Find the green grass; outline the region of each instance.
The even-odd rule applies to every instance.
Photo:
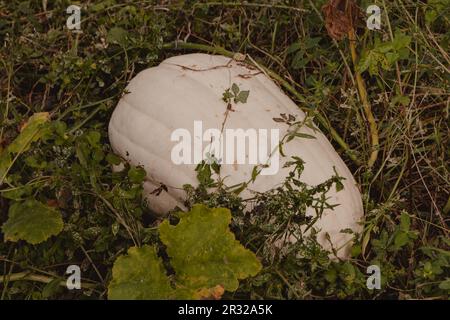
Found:
[[[325,1],[283,1],[254,3],[173,1],[160,5],[152,1],[83,1],[81,33],[70,32],[66,27],[68,1],[29,1],[0,2],[0,151],[4,151],[18,135],[22,124],[36,112],[49,112],[51,117],[49,132],[17,156],[0,188],[0,226],[7,221],[9,208],[13,203],[32,198],[57,208],[63,213],[64,231],[37,245],[5,241],[0,231],[0,298],[7,299],[105,298],[114,260],[134,245],[158,243],[157,224],[142,200],[139,176],[131,167],[121,173],[113,173],[110,166],[118,161],[111,152],[107,136],[109,118],[128,81],[140,71],[155,65],[171,55],[200,51],[231,55],[237,52],[248,54],[247,59],[267,68],[267,72],[304,111],[308,110],[352,171],[363,192],[366,222],[363,233],[357,236],[350,261],[330,261],[312,238],[288,247],[283,254],[275,255],[264,247],[262,239],[271,232],[262,228],[242,229],[247,224],[241,200],[227,192],[211,194],[206,190],[192,190],[191,201],[229,207],[233,213],[232,229],[242,243],[257,253],[264,265],[263,271],[255,277],[241,282],[239,289],[227,298],[319,299],[324,298],[360,299],[447,299],[450,291],[450,243],[448,226],[450,207],[450,99],[449,0],[419,1],[405,0],[383,1],[357,1],[363,9],[374,3],[382,8],[382,31],[370,31],[362,24],[358,31],[355,46],[358,57],[354,65],[348,39],[336,41],[328,37],[320,10]],[[68,291],[60,285],[69,264],[82,265],[83,290]],[[356,72],[360,72],[379,139],[377,158],[373,159],[373,130],[367,121],[368,111],[362,101]],[[366,287],[366,266],[380,264],[383,289],[370,291]]]

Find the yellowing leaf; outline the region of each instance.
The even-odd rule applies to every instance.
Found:
[[[222,208],[210,209],[202,205],[195,205],[191,211],[181,215],[180,222],[175,226],[170,225],[166,219],[159,227],[161,240],[166,245],[168,254],[171,259],[171,264],[176,272],[177,282],[196,291],[203,288],[213,288],[220,284],[225,290],[234,291],[238,288],[238,280],[255,275],[261,270],[261,265],[254,253],[246,249],[236,240],[234,234],[228,229],[231,221],[231,214],[229,210]]]
[[[398,31],[397,31],[393,40],[388,42],[376,42],[373,48],[364,50],[361,56],[361,58],[357,66],[357,70],[361,73],[367,70],[372,76],[378,74],[380,67],[385,70],[390,70],[397,61],[408,58],[409,54],[408,47],[412,38]]]
[[[7,148],[0,153],[0,186],[5,179],[8,172],[14,163],[18,155],[29,149],[31,143],[36,141],[41,138],[42,134],[44,131],[44,125],[49,119],[49,112],[43,112],[41,113],[36,113],[31,116],[26,123],[22,126],[20,134],[16,138]]]
[[[115,262],[112,271],[113,279],[109,285],[108,290],[108,298],[113,300],[122,299],[137,299],[142,300],[165,299],[170,298],[173,293],[172,289],[161,260],[157,255],[154,247],[146,245],[142,247],[131,247],[128,251],[128,255],[120,256]]]
[[[25,151],[29,148],[31,143],[38,140],[41,136],[42,130],[42,125],[49,120],[49,112],[43,112],[41,113],[36,113],[31,116],[26,123],[22,126],[21,131],[17,138],[8,146],[7,150],[11,153],[20,153]]]
[[[145,246],[139,248],[133,247],[128,250],[128,255],[119,257],[114,264],[112,274],[112,280],[108,288],[108,299],[220,299],[226,290],[235,291],[239,285],[238,280],[255,275],[261,270],[261,264],[253,253],[242,246],[235,238],[228,226],[231,221],[231,212],[227,209],[210,209],[202,205],[196,205],[190,212],[182,213],[179,224],[173,227],[166,219],[160,226],[160,238],[167,248],[167,252],[170,258],[170,262],[175,272],[174,280],[176,288],[172,288],[161,260],[157,255],[155,247]]]
[[[202,300],[209,299],[213,299],[218,300],[221,298],[225,291],[223,287],[220,285],[218,285],[213,288],[209,289],[204,288],[195,293],[194,296],[198,299],[204,299]]]
[[[45,205],[38,201],[33,199],[29,199],[24,202],[17,202],[10,206],[8,220],[3,224],[2,229],[5,236],[5,240],[13,241],[24,240],[32,244],[37,244],[47,240],[50,236],[59,234],[63,228],[63,221],[60,213],[54,209]]]

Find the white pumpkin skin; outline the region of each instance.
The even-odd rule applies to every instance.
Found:
[[[189,54],[169,58],[156,67],[142,71],[130,82],[127,88],[128,93],[121,99],[113,113],[109,126],[109,137],[113,150],[134,165],[142,165],[148,173],[144,187],[151,209],[158,213],[163,214],[177,206],[182,207],[186,195],[182,188],[183,184],[198,185],[195,169],[196,164],[174,164],[171,158],[171,150],[178,142],[171,141],[171,135],[174,130],[180,128],[188,129],[192,134],[194,121],[202,121],[204,130],[212,128],[221,129],[227,106],[222,99],[223,93],[235,82],[241,90],[249,90],[250,93],[246,103],[233,104],[234,112],[229,112],[224,128],[245,129],[280,129],[280,138],[287,132],[288,126],[284,123],[277,123],[272,118],[279,118],[281,113],[296,115],[298,121],[304,119],[305,115],[291,99],[284,94],[274,82],[257,69],[250,69],[243,64],[226,57],[203,54]],[[297,156],[305,161],[305,169],[301,180],[310,185],[318,185],[331,177],[334,173],[333,166],[339,175],[345,178],[343,182],[344,189],[338,193],[333,186],[327,194],[329,204],[340,204],[332,210],[326,210],[320,220],[316,222],[315,227],[321,230],[318,239],[324,248],[329,249],[329,244],[325,237],[325,231],[329,234],[334,247],[339,249],[338,256],[344,258],[348,256],[350,235],[339,232],[347,227],[359,233],[361,227],[358,223],[363,216],[361,195],[352,174],[324,135],[319,131],[303,126],[301,132],[315,136],[316,139],[296,138],[282,145],[286,157],[280,157],[279,172],[274,175],[259,175],[254,183],[240,195],[244,198],[252,196],[251,191],[265,192],[281,184],[289,172],[290,168],[282,168],[284,163],[291,160],[291,156]],[[221,164],[221,177],[226,177],[225,182],[229,187],[249,180],[254,164]],[[157,196],[149,194],[161,184],[168,186],[168,192],[163,191]],[[314,214],[312,209],[306,213]]]

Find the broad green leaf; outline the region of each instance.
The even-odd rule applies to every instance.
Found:
[[[12,143],[4,150],[0,154],[0,185],[3,183],[18,154],[20,154],[29,149],[31,143],[36,141],[41,138],[46,129],[45,125],[49,119],[49,113],[45,112],[40,113],[36,113],[30,117],[26,123],[24,124],[20,133]]]
[[[324,277],[329,283],[335,283],[337,278],[337,272],[334,268],[330,268],[332,269],[329,269],[325,272]]]
[[[61,291],[62,287],[60,286],[61,282],[61,279],[57,278],[55,279],[54,279],[45,285],[42,291],[42,297],[46,299],[51,297]]]
[[[106,159],[106,161],[112,165],[116,165],[116,166],[120,164],[121,162],[121,158],[116,155],[112,153],[108,153],[105,159]]]
[[[356,277],[356,271],[354,266],[348,262],[345,262],[341,267],[341,272],[340,276],[345,282],[349,284],[353,283]]]
[[[393,43],[391,42],[383,42],[385,43],[381,43],[377,44],[375,48],[373,49],[377,52],[383,54],[385,54],[393,50],[394,48]]]
[[[153,246],[146,245],[142,247],[132,247],[128,250],[128,254],[118,257],[114,264],[112,271],[112,280],[109,285],[108,290],[108,298],[114,300],[122,299],[125,300],[133,300],[168,299],[173,295],[173,291],[161,260],[157,255],[156,250]]]
[[[29,185],[22,185],[24,186],[19,186],[14,188],[2,190],[1,196],[7,199],[18,201],[24,200],[26,198],[32,193],[33,188]]]
[[[362,253],[362,250],[361,245],[354,245],[351,249],[351,256],[356,258],[357,257]]]
[[[102,0],[104,1],[99,1],[96,3],[94,4],[93,2],[92,5],[88,8],[94,12],[97,12],[105,9],[115,4],[116,2],[113,0]]]
[[[399,48],[401,49],[397,50],[398,55],[399,59],[398,57],[399,60],[406,59],[409,57],[409,50],[406,46],[405,48]]]
[[[308,60],[305,56],[306,52],[302,49],[301,48],[295,55],[290,66],[295,70],[305,67],[309,61]]]
[[[357,70],[361,73],[371,68],[371,66],[375,65],[376,66],[378,62],[378,57],[376,53],[372,50],[367,50],[365,51],[364,51],[357,66]]]
[[[43,242],[53,235],[59,234],[63,228],[63,221],[60,213],[54,209],[45,205],[34,199],[30,199],[23,202],[17,202],[11,205],[9,212],[9,219],[3,224],[2,229],[6,240],[13,241],[24,240],[32,244],[37,244]]]
[[[378,53],[374,53],[374,58],[373,63],[370,64],[369,68],[369,72],[371,76],[377,75],[379,71],[378,66],[378,64],[381,64],[381,67],[386,70],[388,70],[389,67],[387,63],[387,59],[383,55]]]
[[[124,46],[127,44],[128,40],[128,35],[126,30],[122,28],[118,27],[112,27],[108,32],[107,37],[106,39],[108,43],[118,44]]]
[[[407,233],[402,231],[399,231],[396,235],[394,239],[394,243],[395,247],[400,248],[407,244],[409,242],[409,238]]]
[[[397,30],[394,37],[392,44],[395,50],[400,50],[400,49],[408,47],[411,42],[412,39],[411,36],[408,36],[404,34]]]
[[[95,131],[90,131],[86,134],[86,138],[90,145],[95,148],[99,146],[100,138],[101,140],[101,135],[99,132]]]
[[[375,41],[373,48],[364,50],[360,60],[357,66],[357,71],[362,72],[368,70],[372,76],[377,74],[380,67],[385,70],[389,71],[396,62],[402,59],[406,59],[409,55],[409,51],[408,47],[411,41],[411,37],[404,34],[399,31],[395,32],[394,41],[385,42]]]
[[[439,284],[439,288],[443,290],[450,290],[450,278],[447,279]]]
[[[157,255],[155,247],[145,246],[139,248],[133,247],[128,250],[128,255],[120,256],[114,264],[112,272],[112,280],[108,288],[108,299],[191,299],[220,298],[225,290],[234,291],[238,288],[238,280],[255,275],[261,270],[261,265],[254,254],[242,246],[235,238],[228,225],[231,221],[231,212],[227,209],[210,209],[202,205],[197,205],[189,212],[180,214],[180,222],[175,226],[170,225],[167,219],[159,226],[160,238],[165,245],[170,259],[170,263],[174,270],[175,289],[171,287],[170,283],[161,260]]]
[[[427,10],[425,14],[425,20],[428,25],[432,24],[437,18],[438,17],[438,13],[434,10]]]
[[[7,173],[13,162],[12,161],[11,155],[6,150],[1,153],[0,154],[0,185],[1,185],[6,176]]]
[[[235,291],[238,287],[238,279],[243,279],[247,277],[256,275],[261,269],[261,265],[254,253],[246,249],[236,240],[234,234],[228,229],[231,221],[231,214],[229,210],[222,208],[210,209],[202,205],[197,205],[189,212],[182,214],[179,222],[176,226],[170,225],[167,219],[159,227],[161,241],[166,245],[168,254],[176,274],[177,282],[185,287],[197,290],[204,288],[213,288],[219,285],[229,291]]]
[[[398,53],[396,52],[389,52],[385,55],[387,63],[385,67],[386,70],[389,70],[389,67],[395,63],[399,58],[400,57]]]
[[[49,113],[45,112],[33,114],[23,126],[21,132],[13,142],[8,146],[7,151],[10,153],[21,153],[29,149],[31,143],[37,141],[41,137],[43,132],[42,128],[44,123],[48,122],[49,118]]]

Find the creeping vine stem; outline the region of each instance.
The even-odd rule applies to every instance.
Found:
[[[367,164],[369,169],[373,166],[376,161],[378,156],[379,142],[379,136],[378,131],[377,124],[373,115],[369,101],[365,84],[360,72],[357,69],[357,62],[358,60],[355,43],[356,43],[356,36],[355,31],[352,24],[348,32],[349,43],[351,54],[359,96],[363,105],[363,109],[367,119],[369,125],[371,148],[371,153]],[[347,1],[347,16],[351,17],[350,7]],[[350,23],[353,24],[353,18],[349,19]]]

